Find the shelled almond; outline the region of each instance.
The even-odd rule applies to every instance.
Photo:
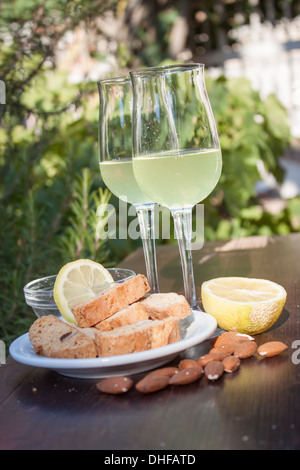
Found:
[[[169,376],[148,374],[150,375],[146,376],[135,385],[136,390],[137,390],[142,393],[146,394],[156,392],[165,388],[168,386],[170,380]]]
[[[240,364],[240,360],[238,357],[234,356],[228,356],[222,361],[224,369],[224,371],[228,373],[232,373],[236,371],[239,368]]]
[[[198,362],[198,361],[191,359],[184,359],[180,361],[178,365],[179,369],[185,369],[194,367],[198,367],[201,365]]]
[[[203,372],[203,368],[199,365],[198,367],[194,367],[182,369],[181,371],[171,377],[169,383],[171,385],[184,385],[192,383],[198,380],[202,376]]]
[[[125,393],[129,391],[133,384],[133,381],[128,377],[122,377],[116,376],[118,377],[108,377],[101,380],[97,385],[98,390],[103,393],[112,394],[121,394]]]
[[[279,341],[273,341],[264,344],[260,346],[257,350],[257,351],[260,356],[267,357],[272,357],[277,355],[287,349],[287,345]]]
[[[240,343],[241,343],[247,340],[250,341],[254,341],[254,338],[246,334],[231,331],[227,331],[222,333],[217,337],[213,338],[211,341],[211,345],[214,346],[218,346],[230,344],[235,343],[233,344]]]
[[[204,372],[209,381],[213,381],[218,380],[223,375],[224,369],[223,363],[220,361],[210,361],[205,367]]]
[[[251,341],[247,340],[243,342],[238,344],[237,344],[234,350],[233,354],[240,359],[245,359],[250,357],[253,356],[257,349],[257,345],[255,341]]]
[[[237,343],[233,342],[230,342],[230,343],[222,345],[216,345],[211,349],[210,353],[214,353],[221,352],[227,354],[233,354],[235,348]]]

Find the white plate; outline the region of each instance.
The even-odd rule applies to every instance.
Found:
[[[14,341],[10,346],[9,351],[11,356],[17,361],[26,365],[54,370],[64,376],[80,378],[93,378],[91,379],[120,375],[128,375],[142,372],[159,367],[173,360],[181,352],[202,342],[211,336],[215,332],[217,325],[215,318],[201,311],[197,311],[193,310],[190,316],[181,321],[181,340],[175,343],[165,346],[145,351],[134,353],[100,358],[82,359],[59,359],[43,357],[35,354],[34,350],[29,340],[28,333],[21,336]]]

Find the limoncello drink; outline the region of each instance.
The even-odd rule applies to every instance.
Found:
[[[139,187],[134,176],[132,164],[132,159],[121,159],[119,160],[115,160],[100,162],[100,169],[101,175],[106,185],[112,193],[116,195],[120,199],[134,205],[139,205],[148,204],[152,202],[142,191]]]
[[[170,209],[182,208],[192,206],[206,198],[212,191],[216,185],[221,175],[222,162],[221,149],[206,149],[204,150],[190,150],[162,152],[144,155],[139,156],[133,159],[133,165],[134,173],[140,187],[153,201]]]

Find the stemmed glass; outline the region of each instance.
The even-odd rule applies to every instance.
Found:
[[[173,217],[175,230],[179,246],[183,275],[185,295],[192,308],[198,310],[194,279],[192,255],[192,210],[195,204],[205,199],[212,191],[220,178],[222,163],[221,151],[215,122],[205,85],[203,64],[183,64],[179,65],[144,68],[130,72],[133,88],[133,164],[134,174],[141,189],[153,201],[170,209]]]
[[[100,103],[99,120],[100,173],[107,187],[120,199],[133,205],[137,212],[144,252],[147,278],[152,292],[159,292],[156,258],[154,216],[155,203],[140,189],[134,177],[132,165],[132,112],[133,92],[130,77],[119,77],[115,78],[98,81],[98,87]]]

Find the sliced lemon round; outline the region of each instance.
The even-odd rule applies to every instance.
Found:
[[[75,304],[79,303],[99,294],[108,288],[114,281],[108,270],[98,263],[88,259],[80,259],[68,263],[61,268],[56,278],[53,291],[54,299],[59,310],[64,319],[72,323],[77,323],[71,309]]]
[[[286,300],[287,294],[284,288],[278,284],[272,281],[260,279],[237,277],[222,277],[210,280],[203,283],[201,289],[201,295],[204,310],[216,318],[219,327],[228,331],[236,331],[252,335],[259,334],[268,329],[277,321],[283,310]]]

